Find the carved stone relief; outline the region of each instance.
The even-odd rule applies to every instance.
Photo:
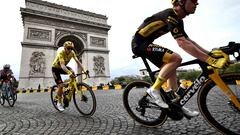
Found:
[[[32,76],[44,75],[46,67],[45,58],[45,54],[42,52],[40,52],[36,51],[38,52],[33,52],[31,57],[30,60],[30,66],[29,64],[30,68],[29,75]]]
[[[106,47],[106,39],[105,38],[93,37],[91,35],[90,40],[90,44],[91,46],[100,47]]]
[[[99,75],[104,75],[105,73],[104,58],[101,56],[94,56],[93,59],[94,64],[93,71],[94,71],[96,76]]]
[[[28,28],[28,33],[27,38],[30,39],[34,40],[47,41],[51,41],[51,32],[50,30],[46,30],[33,28]]]

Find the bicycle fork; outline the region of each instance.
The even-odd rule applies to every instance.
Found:
[[[79,94],[81,101],[83,97],[82,94],[83,96],[82,88],[78,88],[76,80],[76,78],[72,78],[74,79],[73,82],[73,87],[75,88],[75,92],[76,92],[78,96]]]
[[[213,69],[214,73],[210,74],[209,76],[220,88],[223,92],[224,93],[225,93],[228,98],[235,106],[236,107],[240,110],[240,104],[239,100],[229,87],[225,84],[219,75],[218,71],[215,69]]]

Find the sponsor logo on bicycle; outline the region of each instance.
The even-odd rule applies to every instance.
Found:
[[[195,94],[193,93],[197,93],[195,92],[200,88],[202,83],[204,83],[206,79],[205,76],[201,76],[201,77],[195,80],[192,85],[191,89],[189,90],[188,91],[184,97],[180,100],[180,104],[183,105]]]

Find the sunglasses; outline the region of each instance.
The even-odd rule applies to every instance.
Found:
[[[73,50],[73,48],[69,47],[65,48],[68,50]]]

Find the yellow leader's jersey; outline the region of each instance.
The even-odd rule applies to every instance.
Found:
[[[72,58],[74,58],[75,60],[79,59],[77,58],[75,52],[73,50],[68,54],[64,51],[66,50],[61,50],[57,55],[52,65],[52,67],[57,68],[61,68],[60,63],[61,61],[66,63],[64,64],[67,65],[71,59]]]

